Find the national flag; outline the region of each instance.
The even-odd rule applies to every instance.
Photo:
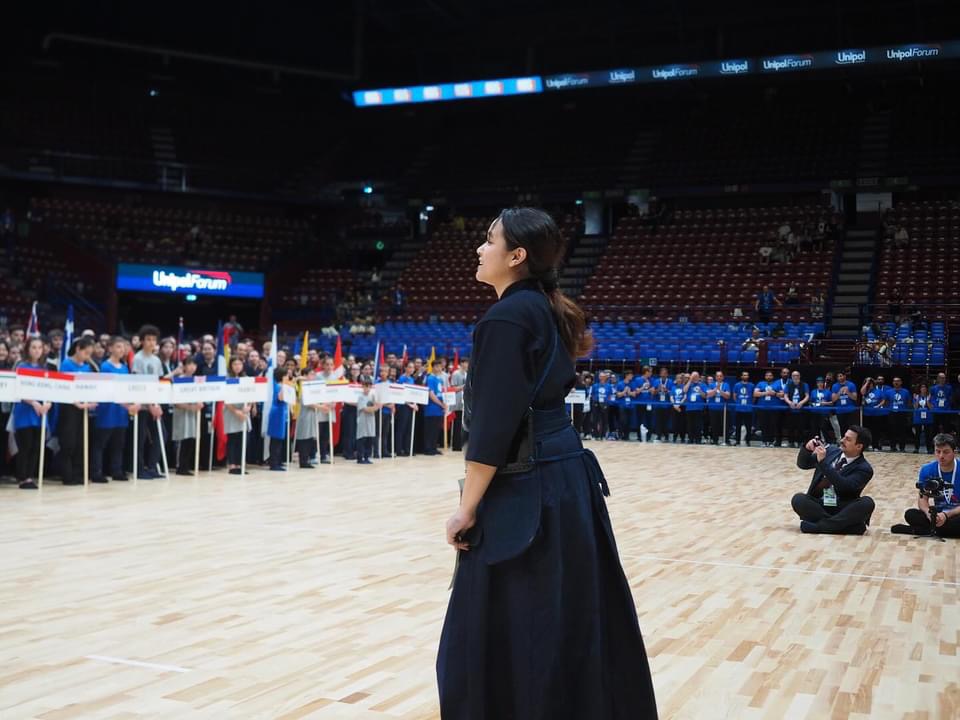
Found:
[[[40,337],[41,333],[39,327],[37,312],[37,301],[33,301],[31,312],[27,330],[27,337],[33,338],[34,337]]]
[[[224,410],[222,401],[215,403],[213,419],[213,428],[216,441],[216,458],[222,461],[226,456],[226,448],[227,440],[225,431],[223,414]],[[217,375],[223,377],[227,377],[227,355],[229,351],[226,347],[224,327],[221,321],[218,325],[217,336],[218,340],[217,351]]]
[[[73,343],[74,329],[74,307],[69,303],[67,311],[64,329],[64,333],[63,344],[60,351],[60,364],[69,356],[70,347]]]
[[[382,366],[386,364],[385,357],[385,344],[381,343],[377,343],[379,344],[379,366]]]
[[[301,352],[299,364],[299,369],[304,370],[307,366],[307,359],[309,347],[309,332],[307,329],[304,334],[303,342]]]
[[[455,352],[451,372],[456,372],[459,368],[459,349],[455,347]]]
[[[380,341],[378,340],[374,356],[373,377],[375,381],[379,376],[379,368],[383,362],[382,358],[381,360],[382,349]]]
[[[262,416],[262,435],[265,439],[265,444],[268,433],[268,423],[276,389],[273,378],[273,372],[277,362],[278,343],[277,342],[277,328],[275,324],[272,331],[271,346],[271,352],[267,359],[267,378],[270,385],[270,392],[267,397],[267,400],[263,403]],[[266,455],[266,449],[263,454]]]
[[[179,318],[177,343],[176,350],[176,357],[178,366],[182,364],[183,358],[181,354],[181,349],[183,345],[184,325],[183,317],[181,315]]]
[[[434,346],[431,346],[431,352],[427,362],[427,373],[432,375],[433,369],[433,364],[436,359],[435,348]]]
[[[408,357],[407,346],[408,345],[404,344],[402,353],[401,362],[401,369],[404,371],[409,360]]]
[[[334,368],[334,378],[338,380],[342,378],[344,374],[341,337],[338,335],[335,349],[333,362]],[[342,403],[335,404],[335,421],[333,429],[333,444],[338,445],[341,433],[341,419]]]

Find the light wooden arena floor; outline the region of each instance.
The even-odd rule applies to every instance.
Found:
[[[0,487],[0,719],[259,718],[425,719],[438,717],[433,665],[454,557],[443,538],[443,523],[455,506],[462,458],[457,456],[387,460],[365,468],[345,462],[311,471],[257,472],[245,479],[224,474],[73,489],[51,482],[41,494]],[[877,473],[868,490],[879,506],[865,537],[801,536],[788,499],[806,487],[811,473],[795,469],[795,451],[592,442],[613,488],[609,503],[625,570],[632,585],[663,718],[904,718],[911,720],[960,717],[960,615],[955,541],[937,543],[888,533],[912,498],[916,469],[928,456],[869,454]]]

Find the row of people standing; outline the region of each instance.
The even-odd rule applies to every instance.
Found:
[[[913,393],[899,377],[888,387],[883,377],[867,378],[859,389],[843,372],[818,377],[812,386],[803,380],[799,371],[782,368],[778,379],[770,369],[754,384],[748,371],[741,371],[738,381],[728,380],[721,370],[702,379],[699,373],[679,373],[671,377],[667,368],[661,367],[656,378],[647,366],[637,378],[628,370],[619,381],[610,371],[600,371],[596,384],[591,373],[582,373],[576,386],[586,392],[586,405],[573,407],[574,421],[584,438],[629,439],[634,431],[638,440],[698,444],[706,438],[715,444],[750,444],[756,440],[764,447],[779,447],[787,443],[796,448],[812,433],[838,439],[852,423],[859,422],[862,412],[864,425],[871,428],[874,448],[904,451],[909,443],[932,452],[932,438],[936,433],[953,431],[957,415],[952,390],[941,373],[934,385],[920,384]]]

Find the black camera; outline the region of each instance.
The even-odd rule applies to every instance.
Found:
[[[944,483],[939,477],[931,477],[918,482],[916,485],[921,496],[931,499],[936,499],[942,497],[944,492]]]

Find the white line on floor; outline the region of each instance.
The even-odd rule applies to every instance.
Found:
[[[185,668],[177,666],[158,664],[100,655],[89,655],[85,659],[96,660],[111,663],[154,669],[169,672],[177,672],[182,673],[191,672],[190,668]]]
[[[658,556],[621,554],[621,557],[636,560],[652,561],[740,569],[793,573],[885,581],[890,580],[909,583],[949,587],[960,587],[960,582],[933,580],[900,576],[890,576],[840,572],[825,570],[812,570],[793,567],[784,567],[744,564],[728,562],[697,560],[664,557]]]

